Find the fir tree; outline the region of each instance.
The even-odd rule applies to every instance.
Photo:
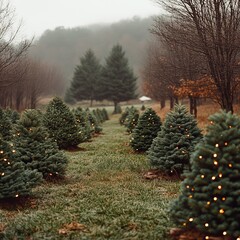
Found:
[[[240,236],[240,176],[240,153],[239,149],[240,143],[240,120],[238,116],[223,111],[210,116],[211,123],[207,128],[207,133],[202,141],[196,147],[196,149],[191,158],[191,172],[187,173],[186,177],[181,186],[181,192],[179,198],[173,202],[170,213],[172,218],[176,223],[189,229],[194,228],[207,235],[217,235],[221,236],[225,235],[233,239],[238,239]]]
[[[94,135],[94,133],[98,133],[102,132],[102,130],[101,126],[100,126],[98,121],[94,114],[90,111],[88,109],[87,113],[88,115],[88,119],[90,123],[91,129],[91,131]]]
[[[129,133],[133,133],[132,132],[136,126],[138,122],[139,117],[139,113],[137,109],[136,109],[132,111],[130,110],[126,120],[125,125],[127,129],[128,134]]]
[[[83,141],[87,141],[87,140],[91,139],[91,125],[88,117],[88,113],[86,111],[79,107],[75,108],[77,109],[73,109],[74,117],[75,115],[76,122],[81,130],[81,132],[83,136]]]
[[[46,128],[47,128],[51,138],[53,138],[61,149],[67,149],[72,147],[76,147],[79,144],[84,140],[82,137],[81,130],[77,124],[73,113],[72,113],[67,105],[63,103],[63,102],[60,98],[56,97],[47,105],[46,112],[43,118],[43,122]]]
[[[17,111],[10,108],[8,108],[4,110],[5,113],[10,120],[12,124],[14,124],[20,119],[20,115]]]
[[[131,147],[136,151],[147,151],[151,145],[151,144],[153,140],[157,135],[158,131],[160,131],[161,127],[161,121],[159,117],[158,117],[153,109],[149,108],[140,116],[136,127],[134,128],[130,142]]]
[[[80,57],[80,65],[78,65],[75,69],[74,75],[68,94],[67,92],[67,97],[71,100],[70,96],[72,96],[77,100],[90,100],[92,105],[93,100],[97,100],[98,98],[98,90],[99,82],[101,79],[101,70],[102,68],[99,62],[94,53],[90,48],[81,59]]]
[[[125,56],[125,53],[120,45],[115,45],[112,49],[108,57],[107,57],[105,66],[103,68],[103,78],[101,81],[101,90],[102,94],[101,98],[109,100],[114,102],[114,113],[120,113],[117,108],[119,102],[124,101],[130,100],[135,98],[136,82],[137,78],[135,77],[133,72],[129,65],[128,60]]]
[[[129,109],[130,110],[128,106],[123,113],[122,113],[120,118],[119,119],[119,123],[122,125],[124,125],[126,119],[129,113]]]
[[[6,113],[0,108],[0,133],[3,138],[3,139],[8,140],[10,140],[11,136],[10,137],[10,132],[12,128],[11,120],[10,119]]]
[[[109,120],[109,118],[107,110],[104,108],[103,107],[102,111],[104,118],[105,121]]]
[[[0,199],[7,198],[11,198],[31,195],[32,188],[41,182],[42,178],[42,174],[34,170],[26,169],[24,164],[15,156],[17,153],[16,149],[11,146],[0,135]]]
[[[184,169],[189,169],[189,162],[190,156],[193,151],[196,144],[200,141],[201,137],[201,133],[193,116],[190,114],[188,112],[184,105],[175,105],[174,109],[169,113],[167,115],[164,123],[158,135],[154,140],[148,152],[148,157],[150,161],[151,165],[169,174],[172,173],[179,175],[183,172]]]
[[[42,173],[44,178],[60,177],[64,177],[67,164],[67,159],[63,152],[59,150],[57,144],[48,135],[47,129],[42,125],[41,118],[37,110],[25,110],[22,114],[20,120],[14,126],[13,131],[14,137],[12,141],[17,151],[16,157],[20,160],[26,164],[27,168],[34,170],[35,169]]]

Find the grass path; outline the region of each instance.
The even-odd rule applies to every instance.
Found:
[[[80,144],[82,150],[77,152],[68,152],[67,154],[70,160],[65,181],[60,183],[44,183],[34,191],[36,197],[28,207],[11,211],[0,209],[0,239],[27,239],[31,240],[40,239],[71,239],[75,240],[82,239],[158,239],[163,240],[168,239],[166,235],[167,231],[170,226],[167,210],[170,200],[175,197],[180,185],[176,182],[158,181],[160,180],[148,181],[143,178],[143,174],[149,167],[147,160],[145,155],[134,154],[128,145],[129,135],[126,134],[124,128],[118,124],[118,116],[115,117],[103,124],[103,134],[99,136],[89,143]],[[76,225],[79,230],[71,230],[70,224],[74,222],[83,225]],[[1,226],[5,227],[1,234]]]

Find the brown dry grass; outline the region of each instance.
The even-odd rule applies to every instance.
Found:
[[[211,115],[217,112],[221,109],[219,105],[215,103],[205,103],[197,107],[198,113],[197,119],[199,128],[204,130],[205,132],[206,127],[209,123],[208,119],[210,115]],[[168,103],[164,109],[160,109],[160,107],[159,103],[153,103],[151,107],[155,110],[160,117],[161,117],[162,121],[165,119],[166,115],[170,110],[169,104]],[[239,114],[240,110],[240,106],[239,105],[235,105],[234,108],[234,112],[237,114]],[[186,103],[186,106],[189,107],[188,103]]]

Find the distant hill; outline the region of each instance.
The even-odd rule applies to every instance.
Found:
[[[46,30],[40,38],[34,42],[34,45],[31,50],[31,54],[33,57],[54,65],[60,68],[66,79],[66,86],[71,81],[75,67],[79,62],[79,58],[90,48],[94,51],[99,60],[103,63],[105,59],[108,55],[113,45],[117,43],[121,44],[123,47],[129,60],[129,64],[134,70],[138,77],[140,69],[146,51],[146,47],[151,37],[149,30],[153,22],[153,17],[141,19],[136,17],[129,20],[125,20],[109,25],[93,25],[86,27],[66,28],[62,27],[58,27],[54,30]]]

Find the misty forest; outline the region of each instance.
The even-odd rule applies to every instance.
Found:
[[[22,26],[16,21],[14,9],[8,1],[0,0],[0,239],[123,239],[198,240],[202,239],[217,240],[240,240],[240,47],[240,0],[152,0],[162,11],[161,15],[144,18],[136,17],[109,24],[97,24],[84,27],[67,28],[62,26],[44,32],[41,36],[20,41],[18,37]]]

